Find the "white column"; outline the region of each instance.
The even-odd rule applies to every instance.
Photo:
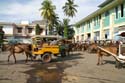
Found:
[[[22,36],[26,36],[25,26],[22,26]]]
[[[103,32],[104,20],[102,16],[102,19],[100,21],[100,38],[98,39],[102,40],[103,38],[103,34],[104,36]]]
[[[84,31],[84,40],[88,39],[87,38],[87,26],[85,22]]]
[[[112,13],[110,16],[110,28],[109,29],[110,39],[113,39],[114,31],[114,25],[113,27],[114,23],[114,15]]]
[[[92,20],[91,27],[91,41],[95,40],[94,39],[94,32],[93,25],[94,27],[94,22]]]

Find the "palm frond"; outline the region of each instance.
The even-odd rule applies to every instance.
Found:
[[[78,7],[75,3],[74,5],[74,0],[67,0],[67,1],[63,7],[62,8],[64,12],[65,15],[71,17],[75,16],[76,11],[77,13],[76,7]]]

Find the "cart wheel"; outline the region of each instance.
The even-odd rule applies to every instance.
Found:
[[[51,54],[50,53],[46,53],[41,57],[44,64],[45,63],[49,63],[52,59]]]

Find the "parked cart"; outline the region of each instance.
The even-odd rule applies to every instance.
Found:
[[[53,54],[55,56],[56,56],[60,54],[59,49],[59,45],[55,43],[51,44],[51,42],[55,41],[53,42],[57,41],[57,43],[60,38],[61,40],[61,37],[59,36],[49,35],[45,36],[38,35],[34,36],[32,38],[32,53],[34,57],[38,57],[36,56],[40,55],[43,62],[46,63],[50,62],[52,59]]]
[[[103,47],[99,46],[98,45],[98,49],[99,49],[111,55],[115,58],[116,62],[116,67],[118,68],[122,66],[124,63],[125,65],[125,41],[122,41],[122,43],[119,43],[118,52],[117,54],[114,54],[109,51],[104,49]],[[125,36],[125,32],[122,33],[118,35],[121,36],[124,38]]]

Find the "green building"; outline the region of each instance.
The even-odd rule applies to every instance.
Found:
[[[75,32],[76,32],[75,35],[75,40],[78,41],[91,40],[98,40],[109,39],[118,40],[119,37],[116,35],[118,34],[124,31],[125,31],[125,0],[106,0],[106,1],[102,3],[98,6],[100,8],[94,12],[86,17],[82,19],[78,22],[76,23]]]

